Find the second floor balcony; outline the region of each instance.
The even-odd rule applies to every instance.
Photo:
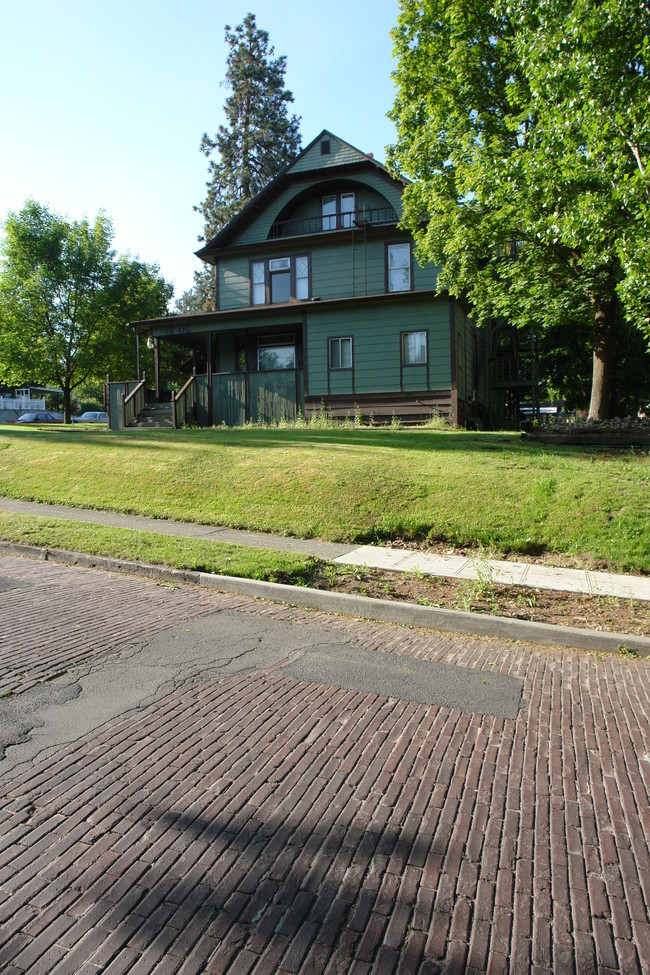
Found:
[[[376,208],[365,208],[360,209],[344,211],[294,219],[276,221],[272,226],[269,235],[269,239],[292,237],[332,232],[341,230],[395,225],[398,220],[398,215],[392,207]]]

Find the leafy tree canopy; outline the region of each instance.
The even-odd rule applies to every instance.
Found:
[[[469,297],[479,321],[501,316],[515,324],[547,328],[571,321],[589,325],[593,362],[590,416],[607,416],[613,379],[613,363],[620,322],[627,318],[650,339],[650,265],[648,156],[650,149],[650,80],[648,76],[650,5],[646,0],[505,0],[495,3],[471,0],[402,0],[399,22],[394,34],[398,65],[395,75],[398,92],[392,114],[399,136],[389,155],[392,166],[415,181],[405,192],[404,221],[414,231],[421,258],[443,265],[439,286]]]
[[[102,377],[112,367],[119,369],[134,342],[128,331],[127,321],[163,315],[174,290],[159,274],[158,268],[118,254],[112,249],[113,231],[109,219],[101,212],[92,225],[86,220],[71,222],[31,199],[19,213],[9,213],[5,223],[5,236],[0,267],[0,381],[13,383],[29,381],[58,386],[63,392],[65,419],[70,420],[71,392],[87,380]]]
[[[274,57],[274,47],[270,45],[268,33],[257,26],[255,14],[249,13],[236,28],[225,27],[225,37],[228,49],[226,74],[222,84],[230,93],[224,104],[226,124],[220,125],[215,136],[203,135],[199,149],[209,158],[209,176],[205,201],[196,208],[204,217],[205,227],[201,239],[209,241],[296,156],[302,146],[299,132],[300,118],[288,112],[294,96],[285,86],[286,57]],[[176,311],[183,313],[208,311],[214,309],[214,288],[212,268],[195,273],[195,285],[177,301]]]

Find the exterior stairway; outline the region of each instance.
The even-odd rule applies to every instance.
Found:
[[[130,427],[145,428],[173,428],[172,413],[171,403],[149,403],[144,408],[137,416]]]

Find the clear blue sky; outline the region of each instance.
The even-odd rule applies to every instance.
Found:
[[[103,208],[114,223],[116,249],[159,265],[164,276],[174,283],[177,297],[192,284],[192,271],[201,264],[194,255],[203,221],[191,208],[203,199],[208,162],[198,149],[203,131],[213,133],[223,119],[225,59],[224,25],[236,26],[249,11],[256,14],[258,26],[268,31],[276,54],[287,56],[286,83],[295,96],[294,112],[302,117],[301,131],[304,146],[325,127],[383,162],[386,147],[394,138],[394,127],[386,118],[394,97],[391,29],[397,22],[399,0],[334,0],[314,5],[298,0],[109,0],[29,0],[0,0],[0,31],[3,41],[0,62],[0,221],[31,197],[72,218],[93,217]]]

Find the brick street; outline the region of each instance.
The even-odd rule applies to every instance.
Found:
[[[237,614],[254,637],[261,625],[296,637],[290,655],[251,672],[192,674],[155,699],[127,710],[4,777],[0,763],[0,968],[7,975],[262,973],[603,973],[650,973],[650,661],[511,644],[353,620],[189,587],[164,587],[152,581],[16,558],[0,558],[0,693],[0,724],[3,704],[52,688],[77,668],[128,667],[127,647],[216,613]],[[481,684],[496,675],[523,681],[522,705],[516,717],[411,700],[291,675],[301,633],[322,633],[381,660],[429,661],[482,672]]]

